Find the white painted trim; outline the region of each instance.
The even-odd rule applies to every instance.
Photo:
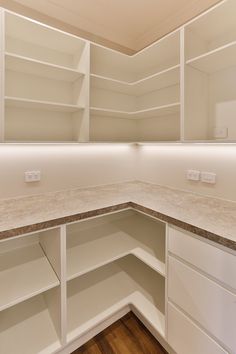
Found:
[[[61,299],[61,343],[63,347],[67,342],[67,289],[66,268],[66,227],[64,224],[60,229],[60,245],[61,267],[61,277],[60,281]]]
[[[4,102],[5,90],[5,54],[4,56],[5,48],[5,12],[1,7],[0,10],[0,79],[1,77],[0,84],[0,143],[4,143],[5,119],[5,106]]]
[[[185,139],[185,29],[184,26],[181,30],[180,35],[180,140],[183,142]]]

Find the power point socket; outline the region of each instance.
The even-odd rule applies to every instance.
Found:
[[[186,174],[186,178],[189,180],[194,181],[199,181],[200,179],[200,171],[196,170],[187,170]]]
[[[25,174],[25,182],[28,183],[35,182],[39,182],[41,178],[41,171],[26,171]]]
[[[211,172],[201,172],[201,182],[205,183],[214,184],[216,183],[216,174]]]

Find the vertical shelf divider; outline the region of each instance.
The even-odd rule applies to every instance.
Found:
[[[167,341],[168,329],[168,253],[169,241],[168,243],[169,235],[168,236],[169,228],[167,222],[165,225],[165,338],[167,342],[168,340]]]
[[[63,226],[58,229],[53,229],[48,231],[47,234],[42,234],[40,237],[40,244],[51,265],[58,277],[60,282],[60,287],[55,289],[55,298],[57,300],[52,303],[51,298],[48,298],[48,306],[52,317],[55,318],[54,323],[59,323],[57,329],[58,335],[60,339],[62,347],[66,344],[66,228],[67,227]]]
[[[5,109],[4,98],[5,92],[4,94],[5,88],[5,13],[3,9],[4,8],[0,8],[0,143],[4,142],[4,123]]]
[[[180,141],[184,143],[185,137],[185,29],[183,26],[180,31]]]
[[[60,246],[61,274],[60,284],[61,294],[61,342],[62,346],[65,346],[67,342],[67,280],[66,263],[67,265],[66,258],[66,225],[64,225],[60,227]]]
[[[90,92],[90,42],[87,41],[81,57],[79,63],[76,63],[77,68],[76,69],[86,74],[80,78],[75,82],[73,86],[74,100],[75,104],[82,106],[84,109],[78,112],[73,113],[75,135],[74,136],[75,141],[82,142],[89,142],[89,132],[90,110],[89,108],[90,100],[89,96]]]
[[[65,343],[65,325],[66,321],[65,310],[66,307],[62,305],[64,305],[66,284],[64,275],[65,273],[65,234],[62,227],[59,229],[54,229],[50,230],[45,234],[40,235],[40,245],[49,261],[60,282],[60,287],[53,289],[55,296],[53,297],[54,301],[52,301],[52,297],[46,295],[47,304],[51,315],[54,319],[54,323],[58,324],[56,329],[62,345],[66,344]]]

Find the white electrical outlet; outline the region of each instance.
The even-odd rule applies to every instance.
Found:
[[[41,177],[41,171],[26,171],[25,174],[25,182],[28,183],[32,182],[36,182],[40,181]]]
[[[199,181],[200,179],[200,171],[196,170],[187,170],[186,174],[186,178],[189,180],[195,181]]]
[[[212,184],[215,184],[216,182],[216,174],[211,172],[201,172],[201,182]]]

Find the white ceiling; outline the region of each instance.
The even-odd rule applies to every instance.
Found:
[[[178,21],[184,21],[183,17],[190,16],[191,11],[200,12],[203,7],[208,7],[220,0],[39,0],[16,0],[16,2],[64,22],[84,31],[92,33],[107,40],[111,41],[134,50],[138,50],[155,40],[159,36],[163,35],[162,31],[169,31],[179,25]]]

